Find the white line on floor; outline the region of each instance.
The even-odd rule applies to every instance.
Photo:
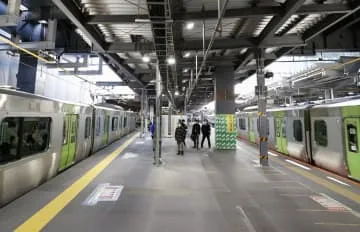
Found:
[[[276,157],[280,156],[279,155],[272,153],[273,152],[268,152],[269,155]]]
[[[329,179],[333,181],[346,186],[350,186],[350,185],[335,178],[328,176],[327,175],[327,179]]]
[[[300,164],[291,160],[286,159],[285,161],[299,167],[304,169],[307,170],[312,170],[310,168]]]
[[[256,231],[253,225],[246,214],[244,210],[241,206],[236,206],[236,209],[240,212],[242,221],[243,221],[248,230],[248,232],[256,232]]]

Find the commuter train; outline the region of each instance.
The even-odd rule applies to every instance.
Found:
[[[92,105],[85,105],[59,101],[26,93],[5,89],[0,91],[0,173],[0,207],[44,182],[58,173],[83,159],[98,150],[134,130],[136,117],[135,113],[125,111],[120,107],[108,104]]]
[[[346,177],[360,181],[360,99],[352,99],[348,100],[310,106],[304,106],[270,109],[267,112],[268,124],[267,128],[269,148],[281,153],[336,173]],[[257,112],[248,112],[244,111],[237,114],[237,122],[238,136],[242,139],[258,144],[259,143],[258,122]]]

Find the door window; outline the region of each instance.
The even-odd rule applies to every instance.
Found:
[[[327,126],[325,121],[323,120],[315,120],[314,124],[315,134],[315,140],[316,144],[322,146],[326,147],[328,143],[327,130]]]
[[[348,145],[349,152],[350,151],[356,153],[358,152],[358,139],[357,128],[356,126],[352,124],[348,124],[347,127]]]
[[[303,141],[302,124],[301,120],[294,120],[293,123],[293,133],[294,133],[293,135],[296,141],[301,142]]]

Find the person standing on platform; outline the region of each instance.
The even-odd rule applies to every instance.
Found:
[[[184,146],[186,134],[186,131],[181,122],[179,122],[178,126],[175,131],[175,139],[177,143],[178,151],[177,155],[184,155]]]
[[[187,126],[185,123],[185,120],[179,120],[181,125],[185,131],[185,132],[184,146],[186,147],[186,143],[185,143],[187,132],[188,127]]]
[[[202,133],[202,137],[201,148],[203,148],[203,144],[205,140],[205,138],[207,139],[208,143],[208,147],[211,148],[210,137],[211,132],[211,128],[209,124],[207,118],[206,120],[205,118],[204,123],[201,128]]]
[[[198,119],[197,121],[196,119],[195,123],[192,128],[192,132],[191,137],[194,143],[193,149],[194,148],[199,149],[199,137],[201,129]]]

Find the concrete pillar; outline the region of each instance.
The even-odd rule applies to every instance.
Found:
[[[22,91],[30,93],[35,93],[36,76],[38,61],[38,59],[32,56],[25,54],[21,54],[20,56],[18,69],[17,78],[17,88]]]
[[[267,126],[268,128],[267,121],[266,108],[266,104],[267,89],[265,85],[264,70],[264,49],[262,48],[257,50],[256,57],[257,86],[255,88],[255,92],[258,97],[258,108],[259,124],[258,126],[259,130],[260,144],[259,149],[260,147],[259,154],[260,163],[263,167],[268,165],[268,141]]]
[[[231,150],[236,150],[236,138],[235,109],[234,86],[234,71],[232,66],[217,66],[215,72],[215,112],[216,116],[215,133],[215,145],[216,149]]]
[[[172,117],[172,105],[170,100],[169,99],[168,106],[168,136],[170,137],[172,133],[172,119],[171,121]]]

